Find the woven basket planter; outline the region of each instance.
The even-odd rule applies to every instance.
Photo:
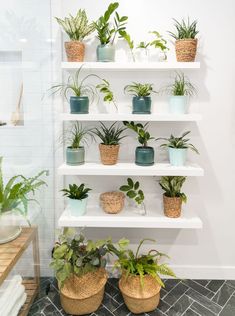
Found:
[[[132,313],[137,314],[148,312],[155,310],[159,303],[160,299],[160,293],[161,287],[153,277],[149,275],[144,276],[144,284],[142,287],[141,285],[139,276],[129,275],[127,278],[124,273],[119,281],[119,287],[126,305]]]
[[[181,216],[182,200],[180,197],[168,197],[164,195],[163,194],[163,198],[164,212],[165,216],[172,218],[177,218]]]
[[[123,209],[124,205],[124,201],[125,197],[124,193],[120,192],[105,192],[100,195],[100,203],[103,210],[107,213],[112,214],[116,214],[120,212]]]
[[[176,56],[178,62],[194,62],[195,60],[197,49],[197,39],[182,39],[180,40],[176,40],[175,44]]]
[[[107,165],[113,165],[117,163],[119,151],[120,145],[109,145],[99,144],[100,156],[100,157],[102,164]]]
[[[68,62],[82,62],[84,59],[85,51],[85,47],[84,43],[83,43],[79,41],[71,41],[69,42],[65,42],[65,48]]]
[[[107,274],[104,269],[100,268],[93,272],[89,272],[81,277],[74,275],[69,279],[65,282],[64,286],[60,290],[60,294],[61,304],[66,313],[74,315],[85,315],[94,312],[98,309],[102,302],[104,294],[105,285],[107,281]]]

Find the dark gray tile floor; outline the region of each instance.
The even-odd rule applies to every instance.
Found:
[[[161,292],[161,300],[158,308],[154,311],[147,314],[142,314],[139,316],[213,316],[217,315],[222,316],[235,316],[235,281],[231,280],[166,280],[165,284],[166,286]],[[54,278],[41,278],[41,290],[30,310],[29,316],[68,316],[61,307],[57,285]],[[92,316],[130,316],[134,315],[126,308],[121,295],[118,289],[118,279],[109,279],[106,287],[106,291],[102,305],[97,312],[92,314]]]

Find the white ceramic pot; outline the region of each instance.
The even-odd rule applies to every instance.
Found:
[[[114,114],[118,112],[117,108],[113,102],[104,102],[104,107],[105,113],[112,114]]]
[[[135,53],[135,61],[138,62],[148,62],[149,60],[149,50],[148,48],[144,49],[146,48],[138,48],[137,50],[136,48],[134,55]]]
[[[0,244],[6,243],[15,239],[19,236],[22,230],[20,226],[17,225],[17,221],[16,216],[14,212],[9,211],[0,216]]]
[[[86,213],[87,201],[88,198],[80,200],[73,199],[69,199],[68,202],[68,207],[71,215],[74,216],[81,216],[85,214]]]

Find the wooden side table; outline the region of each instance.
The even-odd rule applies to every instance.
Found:
[[[5,244],[0,245],[0,285],[1,285],[24,252],[32,242],[33,251],[34,269],[34,278],[27,278],[23,279],[23,284],[26,290],[27,296],[26,302],[19,312],[19,316],[26,316],[39,290],[40,274],[39,246],[38,243],[38,232],[37,227],[24,227],[22,231],[18,238],[12,241]]]

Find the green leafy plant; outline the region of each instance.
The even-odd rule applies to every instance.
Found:
[[[144,286],[144,276],[149,275],[153,277],[159,284],[160,286],[165,287],[163,280],[161,279],[161,275],[166,276],[176,277],[174,273],[168,266],[166,263],[158,263],[164,257],[169,257],[155,249],[152,249],[145,254],[140,254],[140,250],[142,246],[146,241],[155,242],[155,240],[151,239],[144,239],[140,241],[140,242],[135,253],[131,249],[127,249],[127,247],[120,249],[118,253],[118,259],[115,264],[115,267],[119,268],[124,274],[126,278],[131,275],[138,276],[140,277],[140,281],[142,286]]]
[[[114,44],[115,39],[118,34],[122,37],[122,35],[121,31],[124,31],[126,27],[125,26],[127,22],[128,18],[127,16],[120,16],[116,11],[116,10],[119,6],[119,2],[114,2],[109,5],[103,16],[100,17],[94,24],[97,32],[97,36],[99,40],[101,45]],[[110,23],[110,19],[114,12],[115,13],[114,22],[115,23]]]
[[[143,203],[145,198],[144,193],[140,188],[140,184],[138,181],[134,182],[131,178],[127,178],[127,183],[126,185],[122,185],[119,189],[120,191],[125,192],[125,193],[129,198],[134,200],[139,205]]]
[[[41,178],[44,174],[48,174],[46,170],[39,172],[36,176],[28,178],[22,175],[17,175],[13,177],[4,185],[3,180],[2,166],[2,162],[3,158],[0,156],[0,216],[7,212],[13,211],[18,213],[24,217],[26,217],[28,213],[28,206],[29,202],[33,201],[39,204],[39,202],[35,199],[31,198],[28,196],[31,192],[34,196],[35,192],[42,186],[47,184]]]
[[[59,241],[55,245],[53,251],[52,257],[52,261],[50,265],[55,271],[56,275],[59,285],[59,288],[63,286],[65,281],[74,274],[78,276],[81,276],[89,272],[94,271],[99,268],[106,266],[106,260],[104,257],[105,255],[113,250],[116,251],[114,247],[110,238],[94,241],[86,239],[82,233],[76,234],[74,230],[66,228],[63,232],[59,237]]]
[[[199,154],[198,150],[195,147],[195,146],[187,142],[191,139],[185,139],[184,137],[190,133],[190,131],[186,131],[188,132],[183,133],[181,137],[175,137],[171,134],[170,138],[158,138],[155,140],[165,140],[168,142],[160,145],[162,146],[159,147],[167,147],[181,149],[186,149],[188,148],[192,150],[198,154]]]
[[[124,39],[127,43],[130,49],[133,61],[135,61],[135,57],[133,52],[134,46],[134,42],[131,38],[130,34],[127,33],[126,30],[121,30],[120,32],[119,30],[120,37]]]
[[[88,197],[88,192],[92,190],[91,189],[84,186],[86,185],[82,183],[80,186],[78,186],[75,184],[69,184],[69,187],[70,188],[61,190],[63,193],[64,191],[64,196],[68,197],[70,199],[80,200],[85,199]]]
[[[94,23],[89,23],[85,10],[79,9],[75,17],[70,14],[69,13],[69,17],[65,17],[65,19],[64,20],[57,17],[56,18],[57,21],[62,27],[69,37],[71,41],[83,41],[83,39],[89,35],[95,30],[95,26]]]
[[[136,123],[136,125],[132,120],[131,122],[125,121],[122,123],[128,128],[134,131],[138,136],[138,140],[140,144],[144,147],[148,146],[148,141],[150,141],[150,140],[155,138],[153,136],[152,138],[150,134],[147,130],[148,126],[148,123],[145,123],[144,125],[140,123]]]
[[[196,89],[195,88],[187,77],[182,73],[176,73],[176,75],[173,83],[169,85],[166,87],[166,91],[170,94],[174,96],[191,96],[195,94],[196,93]]]
[[[106,80],[104,78],[102,83],[97,85],[96,88],[99,89],[100,92],[104,94],[104,96],[103,101],[111,103],[112,102],[115,106],[117,109],[116,101],[115,103],[114,95],[110,87],[110,83]]]
[[[153,93],[155,93],[157,92],[153,90],[153,84],[148,84],[150,83],[143,84],[135,82],[133,82],[133,83],[124,87],[124,92],[127,93],[132,94],[130,95],[141,97],[145,97],[149,96]]]
[[[166,53],[167,49],[168,50],[170,49],[166,46],[167,44],[167,42],[163,37],[158,31],[151,31],[153,32],[149,32],[149,33],[154,35],[154,39],[152,41],[148,42],[141,41],[137,46],[136,48],[139,49],[145,49],[147,54],[147,48],[151,46],[152,46],[157,49],[159,49],[164,53],[165,57],[165,59],[167,58]]]
[[[91,128],[83,127],[81,123],[77,122],[74,122],[64,133],[62,142],[63,141],[65,141],[65,143],[67,143],[69,147],[75,149],[80,148],[82,143],[87,143],[88,139],[89,138],[93,139],[93,135],[92,130]]]
[[[191,23],[189,17],[186,22],[183,18],[181,22],[180,22],[175,19],[173,19],[175,23],[175,25],[174,25],[176,29],[175,33],[173,32],[168,32],[173,38],[177,40],[184,39],[195,39],[196,35],[200,32],[197,29],[197,21],[195,20],[192,22]]]
[[[173,197],[177,197],[181,198],[184,203],[188,202],[187,201],[187,197],[184,192],[183,194],[181,191],[181,189],[186,179],[186,177],[180,176],[162,176],[159,182],[159,184],[161,187],[165,192],[165,196],[175,198]]]
[[[100,123],[100,127],[94,129],[93,133],[101,139],[101,143],[105,145],[118,145],[122,139],[126,137],[126,135],[121,136],[123,135],[122,134],[126,129],[126,128],[118,126],[116,126],[117,122],[114,122],[110,127],[106,127],[101,121]]]

